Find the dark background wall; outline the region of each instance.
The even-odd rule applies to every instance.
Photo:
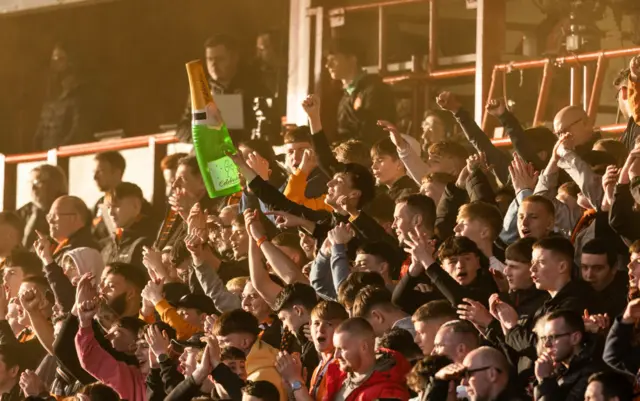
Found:
[[[177,122],[184,107],[187,95],[187,84],[184,64],[193,59],[203,57],[203,43],[208,36],[221,32],[233,34],[244,48],[246,57],[253,57],[256,33],[265,30],[279,30],[286,38],[288,34],[288,0],[116,0],[98,4],[55,9],[19,15],[0,16],[0,153],[13,153],[27,151],[32,140],[46,89],[47,75],[52,48],[58,42],[65,43],[77,60],[83,79],[90,83],[97,110],[94,132],[123,128],[128,136],[158,132],[160,125]]]

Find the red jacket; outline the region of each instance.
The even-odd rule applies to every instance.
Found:
[[[346,397],[345,401],[369,401],[381,398],[387,398],[403,400],[409,400],[409,395],[405,377],[411,368],[410,364],[400,353],[388,349],[380,348],[377,352],[377,359],[376,366],[392,364],[392,366],[380,369],[376,368],[372,374],[366,381],[353,391]],[[326,375],[326,393],[323,401],[333,401],[336,395],[342,386],[347,377],[347,373],[341,371],[337,360],[328,367]],[[390,357],[395,361],[389,361]]]

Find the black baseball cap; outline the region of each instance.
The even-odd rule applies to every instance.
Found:
[[[199,311],[208,315],[214,314],[219,315],[219,313],[215,307],[212,299],[207,296],[203,294],[196,294],[190,293],[180,298],[176,304],[176,309],[182,308],[199,310]]]

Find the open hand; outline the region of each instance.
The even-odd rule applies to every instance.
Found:
[[[462,375],[466,369],[465,366],[460,363],[452,363],[439,370],[435,375],[436,379],[444,381],[448,381],[460,379]]]
[[[151,302],[154,306],[164,299],[163,292],[163,282],[162,278],[157,280],[150,280],[147,284],[142,291],[141,296]]]
[[[187,220],[188,234],[195,235],[202,239],[206,241],[208,237],[207,218],[204,212],[201,207],[199,202],[196,202],[191,208]]]
[[[144,266],[146,267],[149,274],[153,279],[159,278],[163,278],[167,276],[167,272],[165,268],[164,264],[162,260],[162,253],[154,248],[144,246],[142,253],[143,259],[142,261]]]
[[[268,181],[271,171],[268,160],[264,158],[254,151],[254,152],[249,153],[248,157],[246,161],[248,166],[256,172],[263,180]]]
[[[600,314],[590,315],[587,309],[585,309],[583,317],[583,321],[585,326],[585,331],[596,334],[600,332],[605,331],[610,327],[611,321],[607,314]]]
[[[328,232],[328,237],[333,245],[340,244],[346,244],[350,242],[354,238],[355,234],[353,230],[349,224],[345,223],[339,223],[338,225]]]
[[[169,348],[170,340],[165,330],[161,332],[157,325],[148,325],[145,331],[144,336],[146,342],[148,343],[149,347],[156,358],[162,354],[167,354]]]
[[[466,320],[480,327],[485,328],[489,326],[493,319],[492,315],[490,313],[481,303],[474,300],[467,298],[463,298],[464,303],[458,305],[458,309],[457,311],[458,315],[462,320]]]
[[[511,179],[516,194],[525,189],[534,190],[538,179],[538,172],[536,172],[531,164],[525,163],[523,159],[516,153],[514,153],[514,157],[509,168]]]
[[[299,357],[295,357],[285,351],[281,351],[276,358],[276,368],[282,377],[286,382],[290,384],[296,381],[304,382],[302,379],[302,365]]]
[[[409,232],[409,238],[405,242],[406,247],[404,250],[414,258],[421,263],[424,268],[426,268],[435,262],[434,254],[435,252],[435,240],[427,240],[424,235],[416,231],[417,232]]]
[[[400,149],[404,148],[407,144],[406,140],[402,136],[402,135],[398,129],[395,125],[388,121],[382,120],[377,121],[377,125],[381,127],[388,132],[391,140],[396,147]]]
[[[512,329],[517,324],[518,320],[518,314],[516,310],[510,305],[500,300],[497,294],[493,294],[489,300],[490,312],[492,316],[501,322],[504,327],[508,330]]]
[[[207,378],[211,373],[213,369],[213,365],[210,358],[209,353],[209,344],[205,348],[201,358],[192,374],[192,378],[197,385],[202,385]]]

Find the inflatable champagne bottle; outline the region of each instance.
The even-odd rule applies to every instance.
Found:
[[[225,153],[235,153],[236,151],[220,113],[213,99],[201,60],[186,63],[186,67],[189,80],[193,118],[192,123],[192,136],[194,148],[200,171],[210,198],[220,197],[236,193],[242,190],[237,168],[233,161]]]

